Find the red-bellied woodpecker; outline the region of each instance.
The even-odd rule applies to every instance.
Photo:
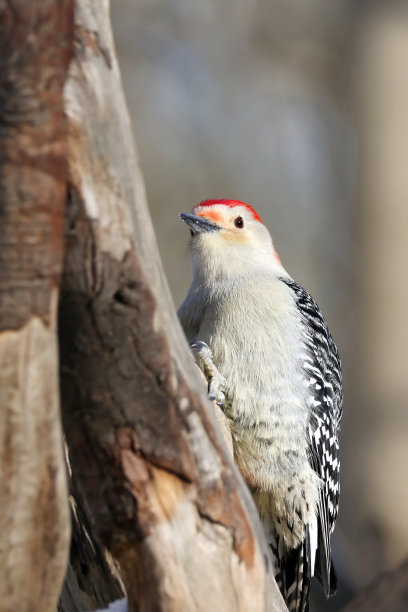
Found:
[[[179,215],[190,228],[193,281],[178,314],[186,335],[209,382],[209,396],[222,404],[232,432],[235,460],[254,497],[274,558],[276,579],[289,609],[295,611],[307,610],[310,578],[316,576],[328,597],[336,591],[336,577],[331,558],[330,538],[338,512],[339,480],[338,432],[342,409],[341,364],[335,344],[319,309],[311,296],[288,275],[274,249],[270,234],[252,207],[239,201],[207,200],[196,206],[191,213]]]

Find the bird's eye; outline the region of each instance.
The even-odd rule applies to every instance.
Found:
[[[240,216],[234,220],[234,226],[240,229],[244,227],[244,221],[242,217]]]

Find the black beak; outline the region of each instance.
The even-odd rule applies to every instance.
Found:
[[[193,236],[200,233],[219,231],[221,227],[215,223],[198,216],[191,214],[180,213],[180,217],[190,228]]]

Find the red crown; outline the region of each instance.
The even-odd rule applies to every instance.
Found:
[[[235,200],[221,199],[210,199],[200,202],[199,206],[204,207],[211,206],[219,204],[227,206],[233,208],[237,206],[241,206],[245,207],[249,211],[250,211],[254,219],[262,223],[263,223],[261,218],[253,208],[249,205],[243,202]],[[193,209],[197,208],[197,205]]]

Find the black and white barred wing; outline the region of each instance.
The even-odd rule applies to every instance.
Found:
[[[320,492],[318,507],[318,519],[317,550],[315,574],[321,583],[327,595],[335,593],[336,587],[336,578],[331,559],[330,536],[333,531],[338,511],[339,487],[339,472],[340,468],[339,457],[338,432],[342,411],[343,399],[341,381],[341,364],[337,349],[318,306],[307,292],[291,279],[281,279],[294,291],[296,304],[301,314],[306,351],[304,366],[307,382],[310,393],[309,399],[310,415],[309,427],[310,459],[311,465],[322,480],[322,488]]]
[[[322,585],[327,596],[335,593],[337,588],[337,580],[331,557],[330,535],[333,531],[338,511],[339,489],[339,450],[337,434],[337,429],[324,412],[319,415],[313,415],[309,429],[311,452],[311,465],[320,476],[323,482],[319,497],[317,525],[318,529],[317,540],[318,546],[314,573]]]

